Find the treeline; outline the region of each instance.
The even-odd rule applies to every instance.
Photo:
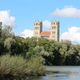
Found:
[[[5,27],[0,26],[0,79],[3,78],[10,77],[8,78],[12,77],[11,78],[15,77],[19,77],[22,78],[20,77],[31,76],[37,76],[44,75],[45,73],[44,67],[43,64],[43,58],[40,56],[32,56],[28,57],[27,55],[29,50],[30,45],[29,44],[31,43],[28,43],[27,39],[22,38],[14,35],[13,31],[12,33],[12,28],[9,26],[3,26]]]
[[[39,39],[32,37],[34,38],[27,38],[25,39],[21,37],[17,36],[15,36],[12,32],[10,27],[6,27],[8,28],[4,27],[6,28],[0,29],[0,55],[10,54],[11,55],[20,55],[24,57],[26,59],[30,59],[32,57],[42,57],[43,61],[43,64],[46,65],[80,65],[80,45],[77,45],[76,43],[76,45],[71,43],[70,41],[65,41],[59,42],[55,41],[42,38],[37,38]]]

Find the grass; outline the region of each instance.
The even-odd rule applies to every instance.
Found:
[[[44,73],[44,69],[42,63],[41,58],[36,58],[38,57],[32,58],[31,59],[27,61],[27,60],[20,56],[16,56],[4,55],[5,56],[0,56],[0,76],[10,76],[8,75],[13,76],[26,76],[24,75],[30,76],[35,75],[33,76],[43,75]]]

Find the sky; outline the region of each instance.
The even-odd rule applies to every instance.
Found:
[[[0,21],[4,22],[3,23],[3,25],[10,25],[13,29],[13,30],[17,36],[18,35],[24,37],[31,37],[33,36],[34,24],[35,21],[38,20],[42,21],[43,23],[44,28],[48,28],[46,29],[48,30],[50,26],[50,22],[55,20],[60,22],[60,39],[66,40],[70,40],[74,42],[80,42],[80,0],[0,0]]]

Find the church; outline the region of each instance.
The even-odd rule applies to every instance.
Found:
[[[60,23],[57,21],[52,21],[51,23],[50,30],[48,31],[43,31],[43,25],[42,21],[35,21],[34,24],[34,28],[35,26],[34,31],[34,37],[38,38],[42,38],[40,37],[45,38],[52,40],[59,41],[59,35],[60,31],[59,26],[60,28]]]

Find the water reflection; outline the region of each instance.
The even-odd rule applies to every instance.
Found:
[[[46,76],[37,77],[31,76],[32,77],[19,78],[13,78],[15,79],[8,77],[10,78],[0,78],[0,80],[80,80],[80,74],[79,70],[80,72],[80,67],[53,67],[54,70],[51,71],[54,71],[55,69],[55,72],[50,72],[46,74]]]
[[[46,76],[36,77],[32,76],[32,77],[18,78],[13,78],[15,79],[11,78],[0,78],[0,80],[80,80],[80,74],[75,72],[70,72],[72,73],[68,72],[58,72],[60,73],[55,73],[47,74]]]

